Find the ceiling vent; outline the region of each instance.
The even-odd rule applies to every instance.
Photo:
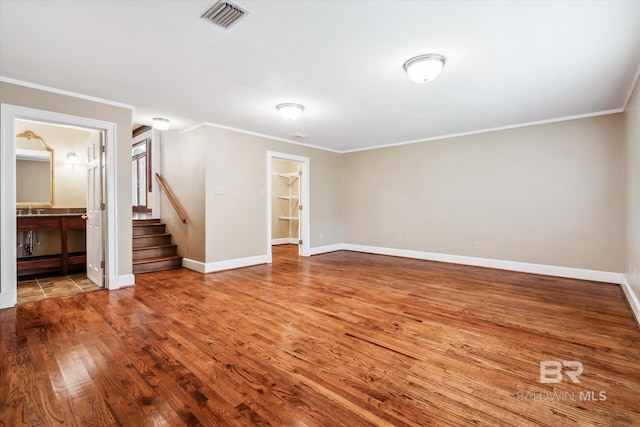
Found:
[[[216,25],[220,26],[226,29],[230,28],[234,24],[248,14],[248,11],[233,3],[220,0],[201,16],[201,17]]]

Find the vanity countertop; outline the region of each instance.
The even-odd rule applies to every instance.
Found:
[[[17,209],[16,213],[18,218],[28,218],[51,217],[66,217],[86,215],[86,208],[31,208],[31,213],[29,213],[29,209],[26,207],[22,207]]]
[[[51,217],[67,217],[78,216],[87,215],[84,213],[44,213],[40,214],[18,214],[17,217],[20,218],[30,218]]]

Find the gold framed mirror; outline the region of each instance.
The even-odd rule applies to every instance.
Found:
[[[53,207],[54,203],[54,151],[42,137],[29,130],[16,134],[16,207],[21,208],[30,206],[35,207]]]

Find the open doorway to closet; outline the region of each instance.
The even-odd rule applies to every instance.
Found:
[[[272,245],[292,244],[298,245],[300,241],[300,206],[300,178],[301,176],[300,163],[292,161],[280,159],[272,159],[272,182]]]
[[[309,158],[283,153],[267,152],[267,186],[268,190],[267,199],[267,262],[272,262],[272,245],[298,245],[298,255],[310,256],[309,232],[310,228],[309,201]]]

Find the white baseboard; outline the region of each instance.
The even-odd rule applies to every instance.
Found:
[[[611,283],[620,284],[620,273],[592,270],[537,264],[482,258],[436,253],[390,248],[350,244],[344,244],[342,249],[354,251],[419,259],[500,269],[537,274],[570,278]]]
[[[620,284],[624,293],[635,316],[638,325],[640,325],[640,302],[637,296],[631,287],[625,275],[621,273],[621,279]]]
[[[315,247],[310,248],[310,255],[314,255],[331,252],[337,251],[345,249],[345,245],[340,243],[341,244],[336,244],[323,246]]]
[[[199,272],[204,274],[214,272],[232,269],[268,263],[266,254],[257,256],[242,258],[221,261],[205,263],[185,258],[183,260],[183,267]]]
[[[116,290],[125,287],[135,285],[135,278],[134,274],[126,274],[124,275],[120,275],[109,281],[109,290]]]
[[[200,273],[205,273],[205,267],[206,267],[205,263],[186,258],[183,258],[182,263],[183,268],[187,268]]]
[[[272,245],[295,244],[298,244],[299,240],[296,238],[280,238],[278,239],[272,239]]]
[[[17,302],[17,291],[15,288],[12,292],[8,291],[2,292],[0,292],[0,309],[11,308],[16,306]]]

